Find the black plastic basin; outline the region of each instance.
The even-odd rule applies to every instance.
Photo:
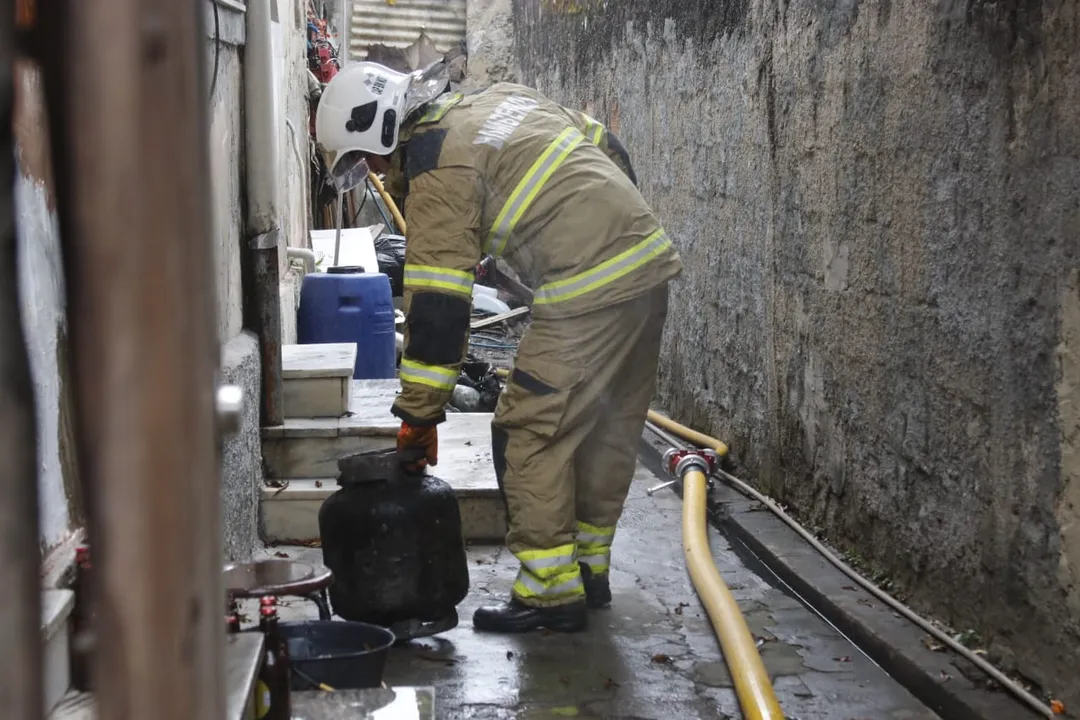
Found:
[[[383,628],[365,623],[341,621],[306,621],[280,624],[280,632],[287,642],[292,668],[291,689],[297,691],[318,689],[311,683],[322,683],[336,689],[363,689],[381,687],[388,651],[395,641],[393,633]]]

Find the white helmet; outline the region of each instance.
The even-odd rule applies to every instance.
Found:
[[[316,116],[316,135],[326,154],[327,164],[331,174],[340,189],[356,186],[367,174],[366,164],[363,160],[363,153],[387,155],[397,148],[399,129],[406,112],[407,92],[412,80],[410,75],[400,73],[375,63],[360,62],[348,65],[333,77],[322,93]]]
[[[330,174],[338,188],[343,191],[356,186],[364,180],[369,170],[363,154],[386,155],[394,151],[398,144],[400,126],[411,113],[434,98],[445,89],[449,80],[449,70],[443,58],[407,75],[373,62],[360,62],[348,65],[331,79],[322,93],[316,116],[316,136],[325,153]]]

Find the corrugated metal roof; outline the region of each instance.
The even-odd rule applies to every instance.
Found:
[[[350,57],[355,60],[363,60],[366,56],[368,46],[374,43],[383,43],[389,46],[403,48],[416,41],[423,28],[440,52],[447,52],[465,37],[466,27],[466,0],[397,0],[393,5],[384,0],[354,0],[350,37]]]

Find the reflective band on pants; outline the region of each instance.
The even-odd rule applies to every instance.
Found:
[[[421,288],[438,289],[471,297],[474,281],[473,273],[431,266],[405,264],[404,269],[404,287],[409,288]]]
[[[609,572],[611,548],[615,531],[615,527],[598,527],[579,521],[577,538],[578,544],[578,561],[587,564],[595,575]]]
[[[664,230],[659,229],[631,248],[591,269],[565,279],[544,284],[535,291],[534,304],[550,304],[567,301],[603,287],[619,279],[641,267],[671,247],[671,243]]]
[[[585,137],[575,128],[567,128],[545,150],[524,175],[498,214],[489,234],[485,247],[487,253],[497,256],[502,254],[514,229],[544,185],[569,154]]]
[[[550,549],[523,551],[515,554],[521,563],[516,581],[513,587],[513,592],[518,598],[546,601],[575,597],[584,594],[584,588],[577,563],[575,545],[569,544]]]
[[[447,390],[453,390],[459,375],[454,369],[435,365],[428,365],[402,358],[399,376],[402,382],[409,382],[419,384],[438,389]]]

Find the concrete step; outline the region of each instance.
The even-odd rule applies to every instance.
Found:
[[[287,482],[286,488],[263,486],[260,501],[260,530],[264,541],[280,543],[308,543],[319,540],[318,512],[323,501],[337,490],[337,461],[343,456],[362,451],[393,448],[400,421],[389,412],[399,388],[399,380],[359,380],[352,383],[349,416],[339,418],[287,419],[282,426],[264,428],[262,446],[265,469],[268,479]],[[439,464],[429,471],[451,485],[459,500],[466,540],[502,542],[505,532],[505,511],[495,478],[491,455],[490,432],[491,414],[475,413],[448,414],[446,422],[439,426]]]
[[[392,447],[401,422],[389,412],[400,385],[398,379],[384,380],[353,380],[348,415],[340,418],[287,418],[282,425],[262,429],[262,448],[267,477],[275,479],[316,479],[337,476],[337,460],[342,456],[361,451]]]
[[[282,346],[282,370],[284,411],[287,418],[339,418],[348,414],[357,352],[356,343],[286,345]]]
[[[266,543],[307,545],[320,540],[318,514],[323,502],[339,488],[335,478],[320,479],[293,479],[283,488],[263,487],[260,501],[260,534]],[[471,542],[503,542],[507,530],[504,505],[500,494],[493,482],[487,487],[482,479],[473,485],[447,480],[453,489],[458,500],[464,538]],[[438,468],[432,468],[435,474],[444,464],[440,461]]]

